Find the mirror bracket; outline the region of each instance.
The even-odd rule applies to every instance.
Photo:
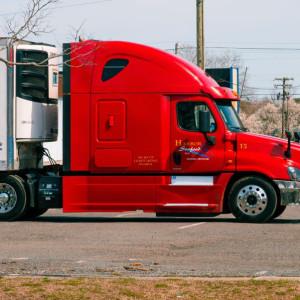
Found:
[[[208,144],[211,146],[215,145],[216,144],[216,140],[215,136],[208,136],[207,133],[204,133],[204,135]]]
[[[288,140],[287,150],[284,153],[285,157],[289,159],[291,158],[291,144],[292,134],[288,131],[286,131],[286,136]]]

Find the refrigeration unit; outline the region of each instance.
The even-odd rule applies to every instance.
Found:
[[[58,78],[59,74],[58,65],[58,51],[56,47],[46,44],[41,44],[24,41],[17,41],[13,42],[10,38],[0,40],[0,154],[0,171],[28,169],[42,167],[42,142],[56,141],[58,132]]]

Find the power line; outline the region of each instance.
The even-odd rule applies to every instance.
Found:
[[[241,99],[242,97],[257,96],[273,96],[278,94],[278,88],[276,91],[276,88],[262,88],[258,87],[244,86],[244,90],[245,89],[251,90],[249,92],[241,94]],[[300,96],[300,94],[294,93],[290,93],[287,95],[292,96]],[[224,80],[221,80],[220,83],[230,83],[232,84],[233,83],[228,81]],[[256,91],[270,91],[267,93],[268,92],[262,93],[263,92],[259,93],[255,92]],[[293,86],[293,89],[298,89],[300,86]],[[237,86],[240,84],[236,84],[234,82],[233,85]]]
[[[244,85],[244,89],[245,88],[253,90],[266,91],[271,91],[276,92],[276,88],[272,87],[274,88],[267,87],[269,88],[257,87],[255,87]],[[229,83],[234,85],[236,86],[240,85],[237,83],[233,83],[224,79],[218,81],[221,83]],[[296,85],[298,86],[293,86],[293,89],[299,89],[300,87],[300,85]]]
[[[225,46],[207,46],[206,49],[220,49],[239,50],[260,51],[300,51],[300,48],[296,48],[280,47],[243,47]],[[185,47],[181,47],[177,48],[180,50],[195,49],[198,47],[192,46],[183,46]],[[167,51],[174,51],[174,48],[169,48],[171,49],[164,49]]]
[[[272,96],[272,94],[270,93],[247,93],[243,95],[243,97],[256,96]],[[290,94],[290,96],[300,96],[300,94]]]
[[[215,45],[220,45],[220,44],[225,46],[226,45],[229,47],[243,47],[241,48],[247,47],[244,45],[256,45],[255,48],[290,48],[288,47],[268,46],[266,45],[296,45],[300,46],[300,42],[249,42],[240,42],[232,41],[228,42],[224,41],[220,42],[221,41],[215,42],[209,41],[211,42],[207,42],[207,44],[212,46]],[[156,44],[173,44],[177,42],[177,40],[162,40],[155,43]],[[192,45],[196,41],[192,40],[182,40],[181,43],[182,44],[187,46]],[[252,48],[255,46],[249,46]],[[258,46],[260,45],[265,45],[263,46]]]
[[[70,4],[58,6],[53,7],[49,7],[46,9],[44,10],[52,10],[68,8],[75,7],[89,6],[91,5],[98,4],[106,2],[110,2],[114,0],[96,0],[98,1],[82,2],[81,2]],[[15,11],[17,12],[5,13],[1,13],[0,16],[7,16],[20,14],[23,12],[21,11]]]
[[[254,50],[279,51],[300,51],[300,48],[296,48],[280,47],[243,47],[225,46],[216,46],[212,47],[208,47],[206,48],[215,49],[225,49],[242,50]]]
[[[58,9],[63,8],[78,7],[82,6],[91,5],[97,4],[105,2],[110,2],[114,0],[99,0],[101,1],[97,0],[99,1],[94,1],[78,3],[66,5],[58,6],[59,7],[48,8],[51,9]]]

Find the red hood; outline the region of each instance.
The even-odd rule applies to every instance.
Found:
[[[300,145],[293,142],[291,149],[291,158],[287,159],[284,153],[287,149],[287,140],[270,136],[250,133],[237,133],[237,171],[253,172],[253,171],[261,173],[273,179],[290,180],[287,170],[287,166],[294,166],[300,169]]]

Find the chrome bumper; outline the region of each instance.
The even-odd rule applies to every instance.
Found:
[[[276,180],[274,181],[278,187],[280,191],[281,197],[281,205],[285,206],[288,205],[292,204],[296,204],[300,205],[300,182],[296,181],[288,181]]]

